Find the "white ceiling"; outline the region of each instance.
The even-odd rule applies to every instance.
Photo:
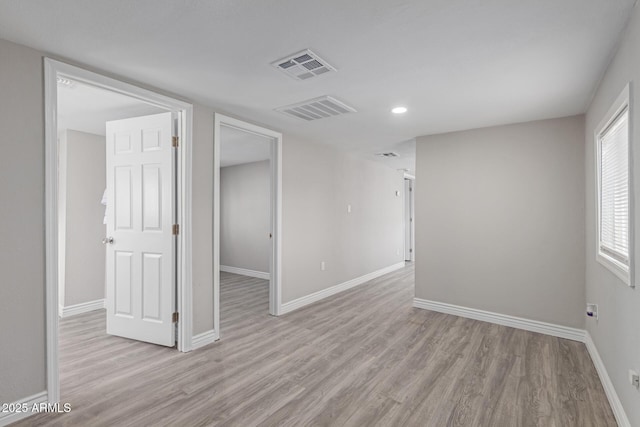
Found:
[[[206,1],[147,0],[106,0],[90,3],[80,0],[3,0],[0,4],[0,37],[189,97],[190,99],[268,126],[292,136],[327,143],[370,155],[381,147],[389,147],[422,135],[584,113],[636,0],[321,0],[228,0]],[[309,122],[300,121],[275,112],[274,108],[328,94],[358,109],[358,113]],[[307,81],[295,81],[270,65],[273,61],[308,47],[339,70]],[[406,105],[410,112],[400,117],[388,112],[397,105]]]
[[[270,158],[271,139],[227,126],[221,126],[221,133],[220,138],[221,142],[220,155],[220,166],[223,167],[266,160]]]
[[[83,84],[73,82],[72,86],[58,85],[58,130],[71,129],[99,135],[105,135],[105,124],[108,121],[159,113],[166,111],[133,98],[106,90]]]

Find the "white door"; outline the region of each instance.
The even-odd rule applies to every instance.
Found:
[[[168,346],[175,345],[175,330],[172,319],[175,308],[175,238],[173,234],[174,212],[174,166],[172,144],[172,113],[167,113],[108,122],[106,126],[107,172],[107,236],[105,240],[107,249],[106,280],[107,333],[137,340]]]

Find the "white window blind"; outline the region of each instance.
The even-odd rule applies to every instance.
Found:
[[[629,177],[628,138],[629,134],[628,125],[628,108],[624,108],[610,123],[599,136],[600,164],[600,198],[599,202],[600,212],[600,233],[599,240],[601,253],[627,266],[629,265]]]

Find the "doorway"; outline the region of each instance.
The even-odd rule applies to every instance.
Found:
[[[107,330],[110,334],[168,346],[176,346],[181,351],[190,351],[191,319],[190,253],[188,249],[191,238],[189,224],[190,165],[192,105],[135,86],[47,58],[45,62],[46,234],[47,356],[47,388],[50,402],[58,402],[60,394],[59,371],[58,314],[65,314],[70,276],[61,265],[77,267],[77,263],[60,263],[72,254],[65,251],[66,237],[72,230],[77,232],[78,221],[62,223],[69,181],[59,185],[59,176],[70,171],[62,161],[70,161],[69,152],[59,152],[59,125],[70,118],[58,103],[70,94],[61,92],[75,86],[75,98],[90,101],[81,107],[89,111],[96,106],[96,93],[106,94],[104,99],[127,99],[136,107],[123,116],[120,108],[104,121],[105,136],[73,131],[74,146],[83,147],[76,140],[91,134],[97,145],[102,137],[105,164],[100,167],[100,157],[92,157],[97,169],[105,172],[103,183],[107,189],[102,196],[106,206],[106,231],[102,241],[106,248],[102,261],[93,256],[92,261],[99,265],[96,282],[103,276],[107,285],[102,294],[107,308]],[[80,307],[80,311],[99,307],[100,285],[92,291],[91,305]],[[91,188],[91,193],[100,186],[98,171],[92,178],[97,181]],[[69,150],[71,133],[65,131],[65,149]],[[173,224],[185,224],[180,235]],[[108,101],[99,110],[108,113]],[[83,182],[82,176],[75,176],[73,182]],[[136,230],[146,231],[145,236],[136,234]],[[183,313],[180,320],[175,312]],[[91,230],[99,229],[92,223]]]
[[[271,315],[278,316],[281,310],[280,279],[281,195],[281,156],[282,134],[216,113],[214,128],[214,329],[220,338],[220,298],[221,274],[234,274],[268,281],[268,310]],[[225,203],[223,210],[221,202]]]

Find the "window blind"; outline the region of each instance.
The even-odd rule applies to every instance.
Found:
[[[600,164],[600,252],[628,266],[629,262],[629,191],[628,108],[625,108],[599,136]]]

